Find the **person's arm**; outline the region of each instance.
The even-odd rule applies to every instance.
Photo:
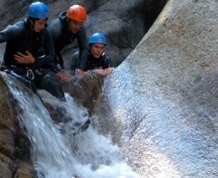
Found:
[[[77,38],[79,49],[79,63],[78,68],[82,70],[85,70],[85,67],[88,54],[88,49],[87,36],[86,32],[85,27],[81,27],[81,29],[78,34]]]
[[[24,28],[24,20],[20,21],[18,21],[18,22],[12,25],[8,25],[6,28],[1,31],[0,32],[0,43],[6,42],[10,42],[9,41],[17,38],[22,32]],[[18,51],[15,55],[14,53],[14,60],[16,61],[12,62],[11,60],[13,60],[11,57],[9,61],[4,61],[7,66],[11,65],[12,63],[16,63],[15,65],[31,64],[35,62],[35,59],[33,55],[28,51],[25,52],[25,54]],[[9,59],[8,57],[7,59]]]
[[[101,75],[101,76],[105,76],[109,75],[112,71],[112,68],[110,67],[111,65],[111,61],[109,56],[105,54],[104,53],[102,67],[98,68],[99,69],[94,69],[93,71]]]
[[[20,23],[17,23],[13,25],[9,25],[4,29],[1,31],[0,32],[0,43],[2,43],[10,40],[11,39],[15,38],[20,32],[21,30],[21,28],[19,28],[19,24],[23,22],[18,22]]]
[[[62,24],[59,18],[58,18],[54,20],[48,25],[48,27],[47,28],[50,33],[51,39],[54,47],[55,53],[55,63],[60,65],[61,68],[64,69],[64,61],[61,53],[60,50],[62,48],[62,44],[64,43],[60,42],[60,44],[57,42],[59,38],[63,38],[61,36],[63,35],[62,28]],[[61,43],[61,47],[60,45]]]
[[[103,67],[102,66],[103,69],[108,68],[111,66],[111,61],[110,57],[106,54],[103,55],[105,55]]]
[[[46,34],[47,32],[46,38],[47,36],[46,40],[45,47],[46,54],[44,60],[46,60],[49,64],[50,69],[62,80],[67,81],[71,78],[64,72],[65,71],[59,69],[56,64],[55,61],[55,52],[53,43],[50,32],[47,29]]]

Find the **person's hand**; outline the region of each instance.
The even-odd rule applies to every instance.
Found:
[[[29,51],[26,51],[26,54],[19,52],[18,52],[14,55],[15,59],[18,63],[30,64],[35,62],[35,59]]]
[[[113,69],[114,68],[109,67],[105,69],[104,68],[105,72],[106,76],[107,75],[111,73]]]
[[[58,72],[57,71],[56,76],[58,76],[61,80],[65,81],[69,81],[70,79],[70,78],[63,70]]]
[[[99,69],[94,69],[93,71],[103,76],[106,76],[112,72],[112,68],[107,68],[103,69],[101,68],[97,68]]]
[[[76,69],[75,72],[76,75],[82,77],[86,74],[85,73],[82,69]]]

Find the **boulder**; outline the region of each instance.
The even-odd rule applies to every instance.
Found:
[[[138,173],[143,177],[217,177],[218,173],[217,169],[218,161],[217,143],[218,137],[218,95],[217,68],[218,62],[217,58],[218,54],[217,47],[218,26],[216,18],[218,15],[218,2],[215,0],[196,1],[190,0],[169,0],[167,4],[155,22],[136,47],[119,67],[106,79],[104,87],[104,100],[108,104],[107,108],[110,108],[110,116],[105,118],[105,122],[115,123],[119,123],[121,130],[118,134],[114,135],[114,139],[120,144],[126,157]],[[121,134],[118,140],[119,133]]]

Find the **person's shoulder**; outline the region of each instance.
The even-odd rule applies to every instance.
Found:
[[[13,24],[9,24],[6,28],[6,29],[10,29],[19,30],[24,28],[25,22],[24,20],[19,20],[21,21],[18,21]]]
[[[61,33],[61,31],[63,31],[67,28],[67,24],[65,14],[64,16],[65,12],[61,12],[58,17],[54,19],[48,24],[48,28],[52,33],[54,32],[59,33],[57,32]]]
[[[83,24],[80,29],[77,33],[78,36],[82,36],[80,35],[85,36],[87,35],[86,30],[86,28]]]
[[[47,28],[47,29],[49,32],[51,36],[56,37],[54,36],[59,36],[62,32],[62,25],[59,19],[60,18],[57,18],[55,19],[50,23],[49,24]]]
[[[15,36],[21,32],[24,31],[25,27],[25,23],[24,20],[21,20],[13,24],[8,25],[4,30],[7,34],[14,36]]]
[[[50,27],[53,26],[55,27],[55,25],[64,25],[66,22],[65,23],[66,19],[66,15],[65,17],[66,12],[64,12],[66,11],[62,12],[57,16],[59,17],[54,18],[49,24],[48,26]]]
[[[51,30],[50,32],[48,28],[46,28],[41,32],[44,34],[50,36],[51,34]]]
[[[52,29],[55,28],[53,29],[57,28],[57,26],[61,25],[61,23],[59,19],[60,18],[56,18],[54,19],[48,24],[48,28],[51,29]]]

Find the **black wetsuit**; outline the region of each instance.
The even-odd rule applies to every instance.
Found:
[[[95,69],[100,68],[104,69],[110,67],[110,65],[111,61],[109,56],[106,54],[104,52],[100,58],[95,58],[89,51],[85,66],[84,71],[91,70]],[[73,54],[73,59],[72,59],[74,62],[72,66],[71,67],[72,70],[76,69],[79,64],[78,62],[79,60],[79,51],[78,51]]]
[[[58,79],[54,73],[58,72],[59,70],[56,65],[54,61],[54,55],[55,57],[54,49],[49,32],[45,29],[38,33],[31,30],[30,21],[26,19],[17,22],[13,25],[7,26],[4,30],[0,31],[0,43],[6,42],[6,45],[3,62],[1,69],[7,71],[12,71],[20,76],[24,77],[28,79],[38,88],[44,89],[48,91],[59,99],[64,100],[64,94],[60,83]],[[28,51],[34,56],[35,60],[34,64],[25,64],[19,63],[15,60],[14,56],[17,52],[26,53]],[[27,75],[27,71],[33,71],[34,78],[29,79]]]
[[[84,70],[87,57],[88,50],[87,37],[85,28],[83,25],[81,28],[77,33],[73,33],[68,30],[68,24],[66,14],[66,12],[62,12],[57,19],[54,20],[49,24],[48,29],[50,31],[52,38],[55,50],[56,56],[56,63],[63,67],[64,67],[64,62],[61,54],[61,50],[67,45],[71,44],[76,38],[78,43],[80,53],[79,60],[80,58],[78,68]]]

